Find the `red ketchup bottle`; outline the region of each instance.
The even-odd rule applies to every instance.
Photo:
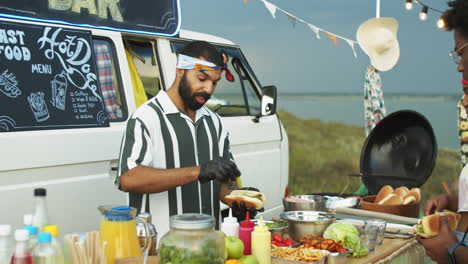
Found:
[[[241,224],[239,230],[239,238],[243,241],[244,247],[244,255],[251,255],[251,233],[253,232],[254,228],[254,222],[250,221],[250,215],[248,211],[246,214],[246,220],[241,222]]]

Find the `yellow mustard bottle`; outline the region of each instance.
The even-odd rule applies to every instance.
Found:
[[[261,217],[258,226],[255,226],[254,230],[251,235],[251,241],[252,255],[256,257],[259,263],[260,264],[271,264],[271,234],[268,228],[263,221],[263,217]]]

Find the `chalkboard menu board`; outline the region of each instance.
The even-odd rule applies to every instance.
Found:
[[[0,16],[43,21],[55,23],[62,23],[78,25],[88,27],[99,27],[113,30],[152,34],[168,36],[173,36],[177,34],[180,27],[179,8],[179,0],[0,0]]]
[[[4,22],[0,22],[0,132],[48,129],[55,129],[109,126],[103,103],[103,98],[99,85],[91,37],[91,33],[87,31]]]

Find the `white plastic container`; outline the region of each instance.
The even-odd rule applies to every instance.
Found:
[[[38,188],[34,190],[35,202],[35,208],[33,218],[33,225],[38,227],[40,233],[41,232],[42,232],[44,227],[49,224],[49,220],[48,215],[46,200],[46,189],[42,188]]]
[[[239,237],[239,223],[237,222],[237,218],[233,217],[232,214],[232,209],[230,209],[229,212],[229,216],[224,218],[224,219],[221,225],[221,231],[225,233],[227,237],[228,236],[232,236]]]
[[[25,214],[23,217],[23,222],[24,226],[29,226],[33,224],[33,215],[31,214]]]
[[[11,226],[9,225],[0,225],[0,263],[9,263],[12,255],[13,255],[13,243],[11,239]]]

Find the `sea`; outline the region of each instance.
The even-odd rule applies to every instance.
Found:
[[[320,93],[316,94],[278,94],[278,109],[287,111],[303,119],[308,119],[313,118],[328,122],[339,122],[351,125],[364,126],[364,96],[361,94],[335,94]],[[396,111],[403,110],[413,110],[425,116],[433,127],[437,143],[439,147],[460,150],[457,127],[457,104],[462,95],[426,95],[404,94],[386,94],[384,97],[385,106],[387,109],[387,115]]]

